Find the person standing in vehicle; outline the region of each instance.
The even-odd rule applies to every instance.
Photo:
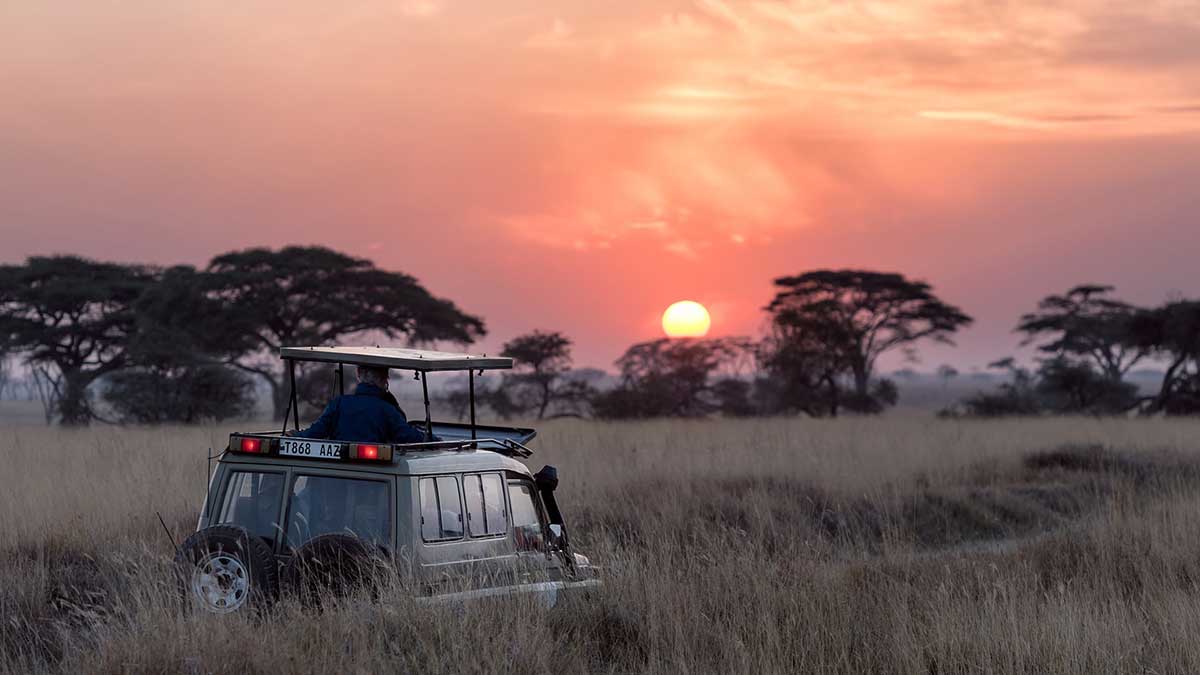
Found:
[[[357,386],[352,394],[339,396],[329,403],[319,418],[308,427],[292,435],[296,437],[367,443],[414,443],[439,439],[426,433],[410,424],[395,398],[389,391],[388,369],[383,367],[358,366],[356,370]]]

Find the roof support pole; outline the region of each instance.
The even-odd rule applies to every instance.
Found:
[[[421,376],[425,411],[426,431],[426,440],[431,441],[433,436],[432,433],[432,427],[430,407],[430,400],[427,379],[427,372],[422,371],[418,371]]]
[[[288,410],[283,411],[283,429],[280,430],[280,436],[288,436],[288,418],[292,416],[292,394],[288,393]],[[292,359],[288,359],[287,361],[288,365],[292,364]]]
[[[470,414],[471,436],[472,440],[477,439],[476,420],[476,412],[474,370],[468,370],[469,378],[469,402]]]
[[[294,360],[289,360],[289,373],[291,392],[291,398],[289,404],[290,409],[294,412],[294,416],[295,424],[294,429],[299,432],[299,422],[298,395],[296,383],[296,369]],[[284,425],[284,431],[286,432],[287,419],[285,416]]]
[[[281,436],[286,436],[286,429],[288,420],[291,416],[292,404],[292,397],[290,391],[287,398],[287,408],[286,408],[281,431]],[[289,359],[285,360],[289,367],[289,368],[294,369],[293,362]]]
[[[339,362],[337,371],[339,390],[339,395],[344,395],[345,393],[344,368],[344,364]]]

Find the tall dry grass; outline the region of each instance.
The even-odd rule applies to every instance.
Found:
[[[8,671],[179,672],[285,671],[586,672],[1200,672],[1200,586],[1200,422],[1183,420],[1026,420],[971,422],[884,418],[876,419],[611,423],[559,422],[545,426],[530,464],[556,463],[564,481],[559,493],[575,545],[605,569],[606,586],[591,601],[548,612],[530,603],[506,602],[455,610],[418,608],[397,588],[378,603],[356,598],[319,614],[286,602],[266,616],[211,617],[181,612],[168,575],[171,549],[153,512],[159,511],[179,537],[193,524],[204,488],[206,449],[223,445],[227,429],[96,429],[79,432],[28,427],[0,429],[0,668]]]

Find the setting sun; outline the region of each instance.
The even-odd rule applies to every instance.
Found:
[[[674,338],[681,337],[703,337],[708,333],[711,323],[710,315],[704,306],[694,301],[680,301],[668,306],[662,317],[662,323],[663,329],[667,336]]]

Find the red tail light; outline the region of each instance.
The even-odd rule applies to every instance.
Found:
[[[391,462],[393,454],[393,448],[389,445],[361,444],[351,444],[349,450],[348,457],[351,459],[361,460]]]
[[[240,451],[244,453],[261,453],[263,450],[262,440],[254,438],[242,438],[240,442]]]

